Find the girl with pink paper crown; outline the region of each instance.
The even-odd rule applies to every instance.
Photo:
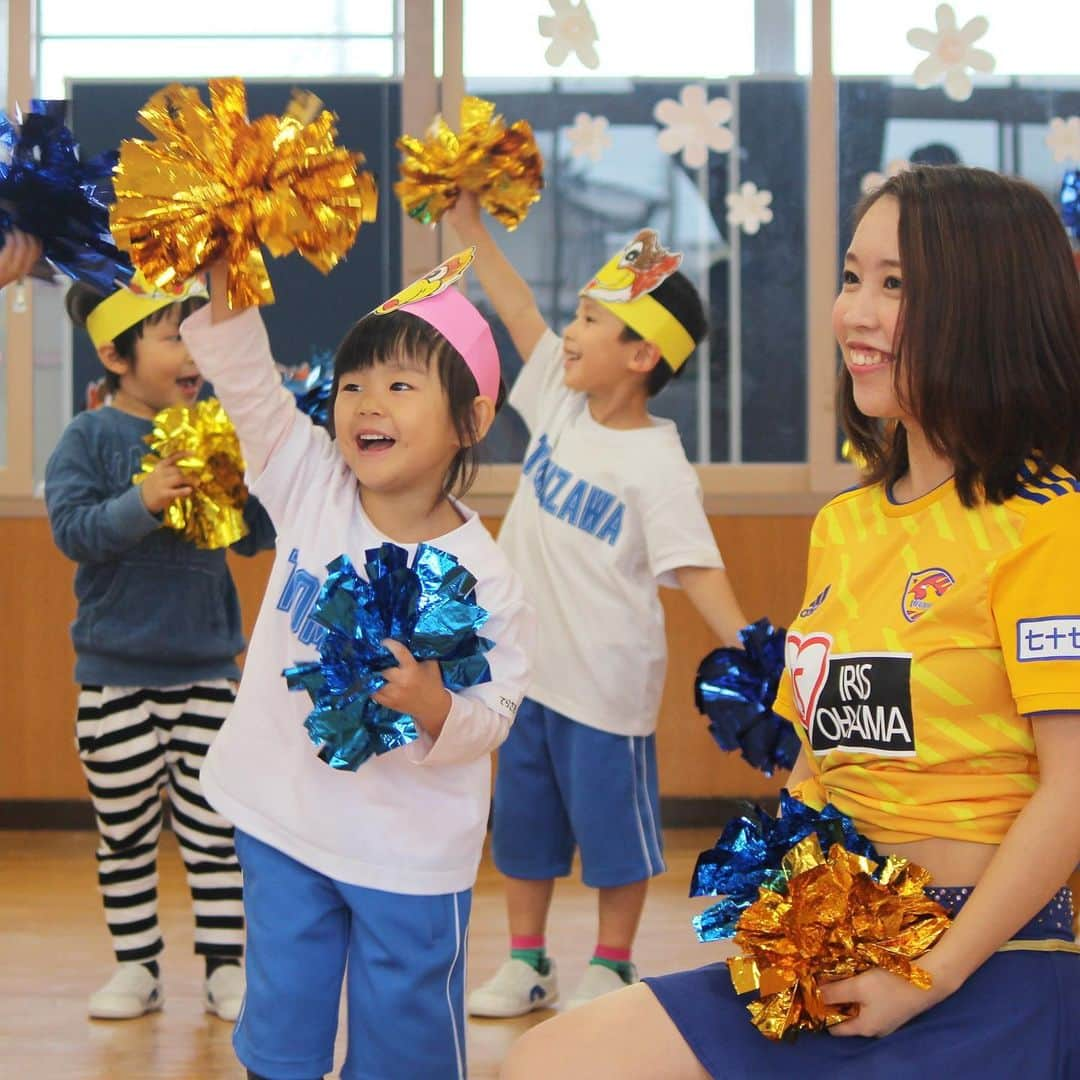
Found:
[[[248,990],[233,1044],[250,1077],[309,1079],[331,1070],[343,977],[348,1001],[348,1053],[341,1076],[465,1077],[464,983],[466,931],[489,807],[489,753],[504,740],[528,680],[535,621],[519,580],[475,513],[455,499],[475,473],[477,449],[504,398],[497,353],[488,324],[453,285],[473,259],[465,250],[361,319],[347,334],[335,355],[330,434],[301,413],[280,381],[258,311],[229,311],[223,266],[211,270],[212,304],[183,322],[182,337],[236,424],[247,464],[249,482],[278,527],[278,553],[249,649],[237,702],[206,762],[201,778],[209,801],[236,824],[248,923]],[[321,628],[312,618],[328,564],[343,554],[362,567],[367,550],[396,544],[411,556],[428,543],[453,557],[476,578],[475,600],[488,614],[483,634],[494,643],[486,657],[490,678],[458,691],[447,690],[436,661],[418,662],[406,646],[389,638],[381,643],[396,661],[373,701],[414,718],[416,739],[369,758],[355,772],[329,766],[316,752],[304,727],[310,702],[288,688],[282,669],[315,656]]]

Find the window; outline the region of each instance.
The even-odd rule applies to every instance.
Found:
[[[835,70],[840,76],[837,89],[839,252],[841,256],[850,238],[852,212],[862,192],[878,178],[911,162],[932,164],[961,163],[1022,176],[1039,187],[1056,203],[1067,164],[1057,160],[1046,140],[1052,118],[1080,115],[1080,79],[1077,75],[1076,42],[1080,33],[1080,12],[1039,0],[1021,5],[990,0],[955,6],[958,27],[975,15],[985,15],[990,28],[973,44],[993,54],[996,62],[993,74],[975,76],[970,98],[954,101],[939,85],[917,90],[912,76],[916,64],[928,54],[907,44],[906,33],[913,25],[937,30],[932,7],[870,8],[853,0],[835,0],[834,11]],[[870,51],[864,47],[875,28],[880,48]]]
[[[103,5],[86,4],[83,0],[39,0],[38,89],[44,97],[63,97],[68,78],[202,78],[224,74],[246,77],[316,76],[392,76],[398,72],[399,36],[394,0],[366,0],[361,4],[340,0],[309,0],[302,4],[189,0],[178,7],[119,0]]]
[[[402,33],[394,0],[366,0],[362,5],[344,0],[308,0],[299,19],[296,5],[190,0],[180,9],[123,0],[95,6],[76,0],[37,0],[37,96],[66,98],[71,80],[123,78],[167,81],[202,78],[225,73],[247,78],[292,76],[387,77],[399,75]],[[40,490],[47,459],[71,412],[71,331],[63,307],[66,285],[33,284],[30,311],[33,341],[32,471],[34,488]],[[0,436],[6,435],[5,367],[0,370]],[[6,438],[0,438],[0,468],[5,464]]]
[[[655,227],[668,247],[683,252],[682,269],[702,294],[712,331],[684,372],[650,404],[654,412],[676,419],[689,456],[700,463],[781,463],[806,461],[805,175],[806,83],[797,76],[798,22],[804,26],[809,5],[758,5],[782,16],[755,24],[754,3],[705,4],[682,0],[652,9],[652,26],[627,18],[622,4],[597,0],[589,5],[596,24],[605,28],[596,46],[603,63],[594,75],[573,55],[558,69],[548,66],[536,22],[538,7],[500,5],[490,0],[464,0],[464,90],[493,101],[507,120],[528,119],[546,159],[546,188],[525,222],[511,234],[494,223],[492,233],[533,288],[548,324],[559,331],[571,320],[580,285],[641,226]],[[729,103],[730,118],[722,125],[731,150],[709,153],[702,166],[664,152],[656,143],[662,128],[653,111],[664,98],[680,104],[685,86]],[[726,197],[747,182],[772,195],[766,222],[750,219],[744,229],[729,223]],[[526,436],[515,415],[501,416],[488,442],[497,461],[520,461]],[[596,161],[574,144],[582,115],[605,126],[607,146],[597,147]],[[496,326],[509,380],[521,364],[502,327]],[[775,74],[755,74],[762,54]],[[472,296],[495,320],[478,289]]]
[[[965,162],[1022,174],[1056,198],[1065,169],[1080,162],[1057,160],[1046,140],[1050,118],[1080,116],[1080,79],[1076,62],[1080,7],[1049,0],[952,0],[959,25],[985,14],[990,27],[978,43],[997,58],[994,73],[976,76],[973,96],[952,101],[939,85],[918,91],[912,74],[925,53],[906,42],[909,28],[934,29],[937,0],[879,6],[858,0],[674,0],[628,8],[624,0],[590,0],[600,64],[592,70],[571,54],[559,68],[548,65],[537,17],[551,14],[547,0],[509,4],[499,0],[309,0],[298,23],[295,5],[191,0],[179,14],[124,0],[95,7],[73,0],[0,0],[0,22],[15,25],[14,40],[33,40],[41,94],[61,94],[69,78],[193,78],[221,72],[276,78],[403,77],[403,129],[417,135],[440,106],[452,124],[464,92],[490,98],[508,120],[529,119],[548,162],[545,196],[517,232],[492,231],[536,291],[549,324],[561,330],[574,307],[577,289],[632,232],[648,223],[685,256],[684,268],[707,301],[711,336],[688,369],[653,402],[657,412],[674,417],[706,486],[724,510],[812,511],[824,496],[852,482],[852,469],[839,461],[833,404],[836,357],[828,313],[853,208],[869,173],[884,173],[899,162],[954,155]],[[7,289],[0,321],[0,492],[26,497],[68,415],[71,340],[61,312],[63,289],[34,285],[27,314],[14,313],[15,290]],[[687,85],[729,102],[730,150],[710,152],[702,167],[658,147],[657,102],[678,99]],[[474,490],[497,513],[516,482],[524,434],[510,411],[500,418],[489,447],[496,462]],[[453,240],[404,221],[400,235],[404,278],[421,274]],[[771,194],[771,217],[755,233],[728,222],[728,198],[748,182]],[[607,120],[607,139],[597,159],[575,151],[580,114]],[[16,50],[10,58],[10,82],[21,101],[31,96],[30,59]],[[510,378],[519,361],[498,326]],[[37,11],[38,38],[30,39],[30,12]]]

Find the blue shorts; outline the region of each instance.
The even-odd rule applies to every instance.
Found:
[[[522,701],[508,737],[499,750],[493,810],[493,855],[496,868],[507,877],[543,880],[569,875],[575,846],[580,847],[583,883],[594,888],[617,887],[646,879],[664,872],[658,796],[655,736],[623,736],[588,727],[526,698]]]
[[[1076,1024],[1080,995],[1080,953],[1012,951],[994,953],[955,993],[884,1038],[834,1037],[825,1032],[801,1034],[792,1041],[771,1042],[753,1027],[745,1006],[755,995],[736,996],[726,964],[713,964],[699,969],[645,980],[712,1080],[790,1080],[794,1077],[827,1077],[831,1080],[907,1080],[920,1074],[957,1080],[1015,1080],[1018,1076],[1041,1080],[1069,1080],[1080,1077],[1080,1025]],[[1072,941],[1071,912],[1066,913],[1068,890],[1064,890],[1015,937],[1019,938]],[[942,902],[954,911],[960,905]]]
[[[347,983],[348,1052],[341,1074],[342,1080],[464,1080],[466,1075],[464,1009],[465,947],[472,891],[426,897],[393,893],[337,882],[237,829],[236,848],[243,872],[247,921],[246,997],[233,1033],[233,1047],[244,1066],[268,1080],[311,1080],[332,1070],[342,981]]]

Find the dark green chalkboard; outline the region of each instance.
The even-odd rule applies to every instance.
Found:
[[[334,349],[352,323],[400,288],[400,209],[392,191],[398,156],[393,144],[401,129],[401,87],[397,81],[322,80],[312,79],[247,82],[249,116],[283,112],[294,86],[313,91],[338,117],[338,143],[363,153],[380,186],[378,221],[364,226],[348,259],[325,277],[297,255],[267,261],[277,303],[263,309],[276,359],[289,366],[306,362],[314,352]],[[70,123],[85,157],[116,147],[124,137],[150,137],[136,119],[137,111],[152,93],[174,80],[164,77],[158,82],[80,80],[71,82]],[[74,413],[84,408],[86,384],[103,374],[86,334],[80,331],[74,334],[72,400]],[[199,86],[208,103],[204,82],[184,79],[184,84]]]

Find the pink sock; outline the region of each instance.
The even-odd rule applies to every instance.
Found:
[[[594,953],[594,958],[620,963],[628,963],[631,958],[631,948],[621,948],[597,944]]]
[[[545,950],[545,935],[511,935],[510,944],[512,950]]]

